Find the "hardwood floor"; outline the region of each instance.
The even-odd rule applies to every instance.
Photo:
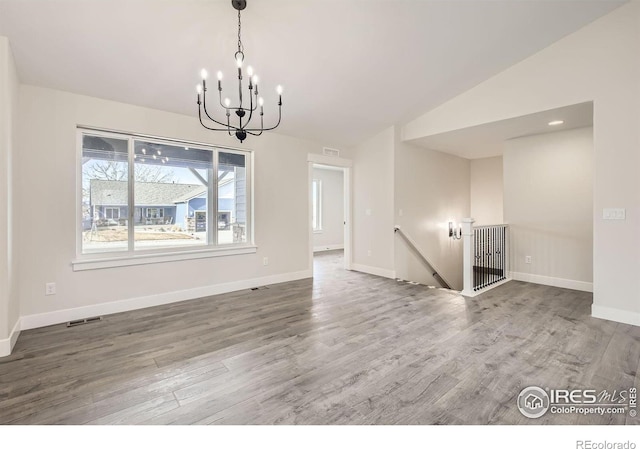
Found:
[[[523,387],[621,389],[637,385],[640,359],[640,328],[590,317],[591,294],[513,281],[470,300],[448,291],[404,283],[341,269],[341,252],[329,252],[315,257],[316,280],[303,280],[103,317],[104,321],[70,328],[61,325],[22,332],[12,356],[0,360],[0,423],[41,424],[431,424],[562,424],[639,423],[626,415],[599,416],[549,415],[533,421],[520,415],[515,400]]]

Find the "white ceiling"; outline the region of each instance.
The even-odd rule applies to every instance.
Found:
[[[412,144],[470,159],[475,159],[502,155],[505,142],[510,139],[540,134],[544,134],[578,128],[593,126],[593,102],[586,102],[527,115],[433,135],[410,141]],[[548,122],[563,120],[563,124],[550,126]]]
[[[621,5],[624,1],[608,0],[453,1],[387,0],[249,0],[243,15],[243,40],[247,61],[255,67],[262,80],[262,93],[272,92],[278,82],[284,86],[283,122],[278,132],[310,139],[338,148],[351,146],[386,127],[415,117],[468,89]],[[195,89],[200,68],[207,67],[212,74],[221,69],[226,75],[226,86],[230,91],[236,41],[236,12],[228,0],[0,0],[0,34],[10,38],[21,82],[190,115],[196,116]],[[265,108],[265,114],[273,116],[276,107]],[[267,104],[274,104],[275,98],[266,98]]]

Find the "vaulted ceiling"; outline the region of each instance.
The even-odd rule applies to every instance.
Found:
[[[502,1],[338,0],[249,0],[242,17],[246,61],[260,74],[262,93],[271,93],[277,84],[284,85],[283,123],[277,132],[315,140],[328,146],[349,147],[394,123],[400,123],[429,110],[569,34],[624,3],[616,0],[514,0]],[[201,67],[226,73],[224,88],[232,90],[233,57],[237,40],[237,14],[228,0],[0,0],[0,34],[9,37],[21,82],[169,111],[196,116],[195,91]],[[275,115],[275,93],[266,95],[265,115]]]

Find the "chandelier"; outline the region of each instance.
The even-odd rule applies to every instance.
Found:
[[[201,125],[208,130],[228,132],[229,136],[234,134],[240,142],[244,141],[248,135],[259,136],[264,131],[272,130],[278,127],[281,121],[282,87],[277,85],[278,103],[278,122],[273,126],[265,128],[264,123],[263,98],[259,97],[258,84],[259,79],[251,66],[247,66],[246,73],[248,80],[247,86],[248,90],[248,105],[246,97],[243,100],[243,79],[244,49],[241,39],[241,10],[246,9],[246,0],[232,0],[232,5],[238,12],[238,46],[235,55],[235,60],[237,68],[238,88],[238,104],[233,106],[231,101],[227,96],[223,101],[222,86],[223,72],[218,71],[217,76],[218,80],[217,85],[219,105],[225,110],[226,119],[221,120],[214,118],[214,114],[207,109],[207,84],[208,72],[203,68],[201,72],[202,83],[196,86],[197,93],[198,115]],[[259,128],[251,121],[259,114],[260,120]],[[231,118],[232,111],[236,117]]]

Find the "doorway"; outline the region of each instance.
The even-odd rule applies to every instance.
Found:
[[[351,270],[351,201],[350,197],[351,161],[345,159],[309,154],[309,265],[314,274],[327,274],[336,270]]]

